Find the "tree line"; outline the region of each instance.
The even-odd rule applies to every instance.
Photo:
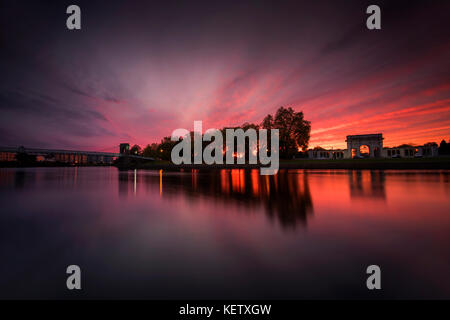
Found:
[[[246,123],[237,127],[229,127],[220,129],[224,137],[226,129],[237,129],[241,128],[245,131],[250,128],[257,129],[265,129],[269,130],[274,129],[279,129],[279,156],[283,159],[289,159],[299,152],[307,150],[310,138],[311,122],[304,119],[304,115],[302,111],[297,112],[290,107],[282,107],[276,111],[274,115],[268,114],[260,124]],[[160,143],[152,143],[143,148],[138,145],[133,145],[130,149],[130,154],[140,155],[157,159],[166,160],[170,160],[172,148],[179,142],[171,140],[171,136],[167,136],[162,139]],[[250,152],[248,146],[246,146],[246,153]],[[191,132],[191,139],[194,136],[194,132]]]
[[[445,140],[442,140],[439,146],[438,151],[440,155],[450,155],[450,139],[447,143]]]
[[[303,112],[297,112],[290,107],[285,107],[281,106],[273,115],[269,114],[264,118],[260,124],[248,123],[247,122],[237,127],[229,127],[221,129],[222,135],[225,136],[225,130],[229,128],[234,129],[241,129],[245,130],[252,128],[256,130],[261,129],[279,129],[279,154],[281,159],[290,159],[300,152],[305,152],[308,148],[310,137],[311,125],[310,121],[305,120]],[[163,160],[170,160],[172,149],[179,141],[171,141],[171,136],[167,136],[162,139],[160,143],[156,143],[148,144],[144,149],[137,145],[133,145],[130,149],[130,153]],[[440,155],[450,155],[450,141],[441,140],[438,150]],[[318,145],[314,150],[325,150]],[[434,142],[430,142],[424,145],[438,145]],[[249,151],[248,145],[245,146],[247,155]],[[194,132],[191,132],[191,140],[194,136]]]

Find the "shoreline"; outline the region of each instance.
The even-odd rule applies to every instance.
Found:
[[[315,160],[307,159],[281,160],[279,164],[279,169],[335,169],[358,170],[450,170],[450,157],[437,157],[435,158],[373,159],[354,159],[332,160]],[[198,165],[190,164],[176,165],[166,161],[122,163],[120,161],[115,164],[85,164],[79,165],[60,163],[42,163],[23,165],[19,165],[16,163],[0,163],[0,168],[16,168],[39,167],[102,167],[113,166],[121,170],[145,169],[150,170],[161,170],[176,171],[181,169],[186,170],[198,169],[205,170],[236,169],[258,169],[262,167],[261,165],[244,164],[242,165],[237,164],[229,165],[225,164],[221,165],[217,164],[211,165],[202,164]]]
[[[326,160],[314,160],[304,159],[280,161],[279,165],[279,169],[334,169],[357,170],[446,170],[450,170],[450,156],[443,158],[432,158],[410,159],[370,159]],[[139,169],[158,170],[177,170],[182,169],[186,170],[199,169],[203,170],[238,169],[258,169],[262,167],[261,165],[252,165],[248,164],[240,165],[236,164],[232,165],[208,165],[204,164],[198,165],[176,165],[169,163],[146,163],[133,166],[124,166],[116,165],[121,170]]]
[[[19,163],[12,161],[8,161],[10,162],[0,162],[0,168],[43,168],[64,167],[106,167],[113,166],[113,164],[74,164],[66,163],[44,162],[40,162],[29,164],[17,164]]]

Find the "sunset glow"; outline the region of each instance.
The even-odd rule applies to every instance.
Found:
[[[91,3],[85,3],[86,19],[80,33],[71,33],[58,26],[59,19],[53,18],[59,6],[37,15],[33,4],[8,3],[8,17],[2,16],[2,22],[8,24],[9,32],[3,35],[7,47],[2,52],[2,76],[9,81],[2,81],[0,100],[2,110],[0,144],[8,146],[58,147],[105,151],[116,150],[119,143],[126,142],[143,146],[160,140],[177,128],[192,130],[193,120],[202,120],[206,129],[240,125],[246,122],[257,123],[280,106],[287,106],[303,112],[312,125],[310,147],[345,148],[345,137],[350,134],[383,133],[385,146],[396,146],[404,143],[421,144],[432,141],[439,142],[450,137],[450,45],[445,10],[434,6],[410,6],[408,15],[384,16],[382,31],[370,32],[362,27],[364,4],[353,4],[339,10],[333,5],[323,6],[295,1],[272,9],[262,4],[256,7],[246,3],[239,5],[196,3],[186,7],[114,3],[105,8]],[[19,12],[30,24],[21,24],[11,12]],[[399,8],[386,3],[386,11],[392,13]],[[414,21],[430,22],[418,28]]]

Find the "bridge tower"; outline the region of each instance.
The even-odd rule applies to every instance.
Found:
[[[120,153],[123,154],[129,154],[129,143],[121,143],[120,146]]]

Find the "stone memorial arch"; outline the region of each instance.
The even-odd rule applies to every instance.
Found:
[[[360,150],[362,146],[367,146],[369,150],[368,156],[372,158],[381,156],[381,152],[383,148],[383,138],[381,133],[379,134],[353,135],[346,136],[347,148],[347,157],[349,158],[358,157],[362,156]]]

